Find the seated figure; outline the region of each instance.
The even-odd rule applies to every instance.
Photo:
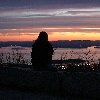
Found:
[[[48,70],[48,66],[51,64],[53,52],[53,48],[49,41],[48,40],[48,34],[47,33],[42,31],[42,33],[41,31],[37,39],[32,46],[31,58],[33,59],[31,59],[32,65],[34,70],[39,71],[43,71],[41,70],[45,71],[43,70]]]

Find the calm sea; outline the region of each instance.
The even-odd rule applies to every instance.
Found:
[[[98,59],[100,59],[100,48],[94,48],[92,45],[92,47],[77,49],[79,48],[59,48],[55,49],[54,47],[54,51],[55,50],[53,55],[52,58],[54,60],[60,60],[62,58],[63,60],[70,59],[76,59],[80,58],[78,59],[89,60],[91,62],[93,62],[98,63]],[[20,55],[20,60],[23,61],[24,59],[25,63],[31,64],[31,47],[27,47],[15,46],[10,46],[8,47],[1,47],[0,50],[0,59],[2,59],[2,62],[16,62],[16,58],[17,60]]]

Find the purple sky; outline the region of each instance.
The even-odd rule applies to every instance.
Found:
[[[95,32],[100,33],[100,0],[2,0],[2,2],[0,2],[0,35],[18,35],[23,33],[30,34],[32,33],[33,35],[44,29],[45,30],[50,33],[51,32],[73,32],[83,32],[88,33]],[[81,26],[81,30],[80,28]],[[74,29],[75,28],[77,29]]]

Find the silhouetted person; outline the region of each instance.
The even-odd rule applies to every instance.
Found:
[[[41,31],[37,39],[32,46],[32,51],[31,55],[32,59],[31,62],[32,60],[32,65],[35,71],[36,70],[48,70],[48,65],[50,65],[52,60],[53,51],[53,47],[52,46],[48,40],[48,34],[47,33],[42,31],[42,33]]]

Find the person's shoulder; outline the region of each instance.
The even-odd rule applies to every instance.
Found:
[[[50,45],[52,44],[48,41],[46,42]]]
[[[51,47],[52,47],[52,45],[48,40],[47,45]]]

